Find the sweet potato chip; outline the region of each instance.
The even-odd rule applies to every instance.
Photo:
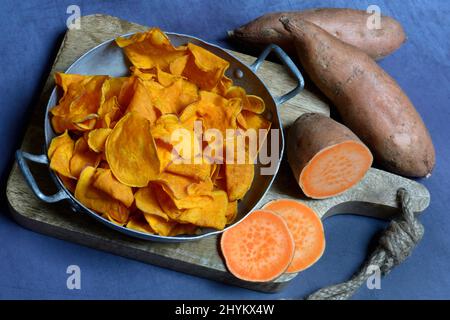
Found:
[[[175,48],[170,42],[169,38],[158,28],[150,28],[147,32],[134,34],[129,38],[124,38],[120,37],[115,40],[118,46],[122,48],[128,58],[134,66],[140,69],[150,69],[159,66],[161,69],[166,70],[171,62],[184,55],[186,55],[186,47],[181,47]]]
[[[250,111],[258,114],[262,114],[265,109],[265,103],[260,97],[252,95],[247,95],[245,90],[241,87],[237,86],[230,86],[225,93],[225,97],[228,99],[235,98],[240,98],[242,102],[242,109]]]
[[[99,190],[92,185],[96,169],[92,167],[86,167],[81,174],[78,181],[75,192],[75,197],[83,204],[87,207],[103,215],[111,221],[120,225],[123,225],[127,223],[129,215],[129,210],[120,202],[112,198],[102,191]]]
[[[155,180],[159,174],[160,166],[155,144],[150,131],[150,124],[148,120],[137,114],[133,113],[128,113],[117,123],[107,140],[105,150],[106,158],[115,177],[121,182],[126,185],[134,187],[146,187],[150,180]]]
[[[158,234],[164,236],[169,236],[172,230],[177,224],[175,221],[167,220],[157,215],[146,213],[144,212],[143,214],[146,220],[150,226],[152,230],[153,230]]]
[[[85,167],[90,166],[96,168],[100,162],[101,156],[90,149],[83,135],[76,142],[73,150],[73,154],[70,163],[70,172],[73,177],[78,178]]]
[[[156,182],[161,185],[164,190],[174,199],[182,199],[189,196],[210,195],[213,188],[212,180],[208,179],[203,181],[197,181],[191,178],[179,175],[166,172],[162,172],[159,176]]]
[[[184,210],[177,216],[176,220],[183,223],[190,223],[194,224],[198,226],[216,228],[214,229],[222,230],[225,226],[227,222],[226,214],[227,210],[228,200],[227,193],[223,191],[212,191],[212,198],[204,201],[200,207],[189,209]]]
[[[94,175],[92,185],[96,188],[104,192],[113,198],[119,201],[123,204],[128,208],[133,204],[134,198],[132,188],[121,183],[114,177],[110,169],[105,169],[97,168],[97,169]]]
[[[122,112],[116,96],[112,96],[101,105],[98,110],[98,118],[96,124],[96,128],[112,128],[120,117],[122,116]]]
[[[196,233],[196,231],[198,228],[196,225],[192,224],[185,224],[177,223],[171,230],[169,236],[186,235],[191,235]]]
[[[155,234],[154,230],[151,228],[147,221],[142,213],[137,213],[130,217],[129,221],[126,225],[127,228],[135,230],[141,232],[146,233]]]
[[[63,96],[60,100],[58,105],[51,109],[50,112],[53,116],[61,118],[63,117],[65,121],[56,121],[58,125],[53,128],[59,132],[64,129],[74,130],[73,124],[78,125],[74,128],[81,130],[86,130],[92,127],[93,123],[95,126],[94,116],[95,118],[100,104],[101,92],[101,88],[104,82],[109,77],[105,76],[83,76],[81,79],[79,75],[65,75],[59,74],[56,80],[61,81],[61,85],[66,89]],[[88,124],[83,124],[86,120],[90,120]]]
[[[234,222],[238,212],[238,203],[237,201],[233,201],[228,203],[226,214],[227,224],[228,225]]]
[[[154,124],[158,116],[157,112],[153,106],[150,94],[143,82],[139,78],[134,83],[134,94],[127,108],[126,113],[133,112],[138,114],[148,120],[150,124]]]
[[[228,196],[230,202],[242,199],[250,188],[253,181],[254,173],[254,166],[251,162],[250,164],[226,164],[225,169],[226,181],[226,185]]]
[[[159,216],[168,222],[169,218],[168,215],[164,212],[159,203],[157,199],[157,196],[155,191],[155,187],[149,186],[144,188],[140,188],[135,195],[136,207],[143,212]]]
[[[70,170],[70,161],[72,157],[73,153],[74,145],[74,141],[70,137],[67,130],[61,136],[56,137],[52,140],[48,150],[48,156],[50,160],[50,168],[55,171],[61,175],[70,178],[74,178]]]
[[[200,91],[200,99],[186,108],[180,116],[180,120],[187,128],[192,127],[194,120],[200,120],[203,122],[204,130],[213,129],[220,130],[225,137],[226,129],[237,128],[236,116],[240,113],[242,108],[240,99],[226,99],[219,95],[208,91]]]
[[[205,49],[196,45],[189,43],[187,47],[190,55],[182,74],[184,76],[197,85],[201,90],[210,90],[217,86],[217,85],[224,75],[225,71],[229,67],[229,63]]]
[[[95,129],[91,131],[87,134],[87,142],[91,150],[98,153],[103,152],[105,148],[106,141],[109,135],[112,131],[112,129],[106,128],[98,128],[100,129]]]
[[[171,74],[177,76],[181,76],[185,68],[188,61],[189,56],[188,55],[184,55],[175,59],[175,60],[170,63],[169,68]]]

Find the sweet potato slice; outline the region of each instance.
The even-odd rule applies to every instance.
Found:
[[[240,223],[224,232],[221,239],[221,249],[227,266],[230,272],[235,276],[240,279],[253,282],[264,282],[273,280],[285,272],[290,264],[293,257],[295,244],[293,238],[285,221],[282,217],[272,212],[265,210],[258,210],[253,212]]]
[[[322,223],[320,218],[311,208],[296,201],[287,199],[280,199],[269,202],[262,209],[272,211],[284,218],[295,242],[295,249],[294,256],[286,272],[291,273],[295,273],[307,269],[320,259],[325,249],[325,237]]]
[[[306,196],[317,199],[328,198],[343,193],[361,180],[372,165],[373,157],[368,148],[348,128],[325,116],[318,114],[305,114],[298,118],[290,130],[288,137],[288,160],[297,181]]]

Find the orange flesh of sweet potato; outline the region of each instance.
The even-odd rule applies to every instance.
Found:
[[[371,165],[372,161],[372,157],[369,150],[363,144],[352,141],[346,141],[326,148],[314,156],[303,170],[299,178],[300,185],[305,195],[312,198],[319,199],[335,196],[344,192],[359,182],[364,176]]]
[[[251,213],[243,221],[224,232],[221,238],[221,249],[227,266],[230,272],[235,276],[240,279],[253,282],[264,282],[273,280],[285,272],[291,262],[294,252],[294,241],[292,236],[284,219],[275,213],[265,210],[258,210]]]
[[[365,53],[352,46],[345,43],[334,37],[324,30],[310,22],[299,20],[294,23],[285,17],[280,19],[286,29],[291,32],[293,43],[295,44],[300,62],[312,80],[319,88],[335,105],[345,125],[349,127],[369,148],[378,162],[391,172],[410,177],[422,177],[430,175],[435,163],[435,151],[430,135],[420,116],[409,99],[396,82],[372,59]]]
[[[305,195],[312,198],[319,199],[331,197],[344,192],[360,181],[371,166],[373,158],[371,152],[359,139],[356,135],[343,125],[324,115],[313,113],[308,113],[298,118],[288,132],[287,148],[288,160],[295,177]]]
[[[325,249],[325,237],[322,222],[318,215],[310,208],[296,201],[287,199],[280,199],[269,202],[262,209],[272,211],[284,218],[294,239],[295,247],[294,256],[286,272],[291,273],[295,273],[307,269],[320,259]]]

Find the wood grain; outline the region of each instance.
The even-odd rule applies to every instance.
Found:
[[[20,224],[29,229],[63,239],[123,256],[183,272],[265,292],[275,292],[283,288],[296,274],[284,275],[270,283],[252,283],[239,280],[227,272],[218,250],[218,237],[215,236],[194,242],[182,243],[155,243],[128,237],[109,229],[86,216],[72,210],[65,204],[46,204],[36,199],[26,184],[18,167],[14,164],[9,177],[7,187],[7,197],[13,218]],[[287,197],[306,203],[324,217],[334,214],[345,213],[363,214],[386,219],[397,212],[396,190],[400,187],[405,187],[412,192],[415,211],[422,212],[430,202],[428,190],[419,183],[378,170],[372,169],[361,183],[341,196],[326,200],[311,200],[302,197],[298,187],[289,171],[288,165],[283,161],[278,176],[262,203],[282,197]],[[21,149],[36,154],[41,154],[44,142],[43,127],[45,104],[54,85],[53,72],[66,70],[68,66],[86,51],[104,41],[129,32],[144,31],[146,27],[124,21],[114,17],[102,15],[81,17],[81,30],[68,30],[62,43],[23,141]],[[319,112],[329,115],[328,105],[318,96],[306,90],[281,107],[280,114],[284,125],[288,126],[304,112]],[[258,73],[274,95],[280,95],[296,84],[281,65],[265,62]],[[49,178],[47,170],[35,165],[31,168],[43,192],[52,193],[56,190]],[[235,52],[230,52],[246,63],[250,63],[256,58]]]

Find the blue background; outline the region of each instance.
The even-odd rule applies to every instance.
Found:
[[[191,34],[226,47],[231,47],[225,40],[225,31],[236,27],[266,12],[327,6],[366,9],[369,4],[379,4],[383,14],[391,15],[402,23],[408,36],[408,41],[401,49],[381,62],[382,66],[399,82],[420,112],[432,135],[437,152],[437,166],[431,178],[422,182],[431,190],[432,204],[422,218],[426,231],[425,237],[409,260],[382,280],[382,290],[361,289],[354,298],[363,299],[450,299],[450,229],[449,192],[450,162],[449,134],[450,106],[450,1],[386,1],[377,0],[363,1],[302,1],[288,0],[154,1],[36,1],[0,0],[0,109],[1,183],[4,187],[12,163],[13,153],[18,146],[29,115],[39,94],[65,30],[68,4],[79,4],[82,14],[105,13],[145,25],[156,25],[166,30]],[[351,216],[334,217],[325,222],[328,246],[322,259],[312,268],[302,273],[283,291],[277,294],[258,293],[167,270],[51,238],[24,229],[8,218],[3,186],[0,214],[0,298],[42,298],[173,299],[184,298],[251,299],[292,298],[301,297],[321,287],[347,279],[357,269],[364,258],[372,237],[385,227],[385,223],[371,219]],[[80,265],[82,273],[82,290],[67,290],[66,285],[66,267],[72,264]]]

